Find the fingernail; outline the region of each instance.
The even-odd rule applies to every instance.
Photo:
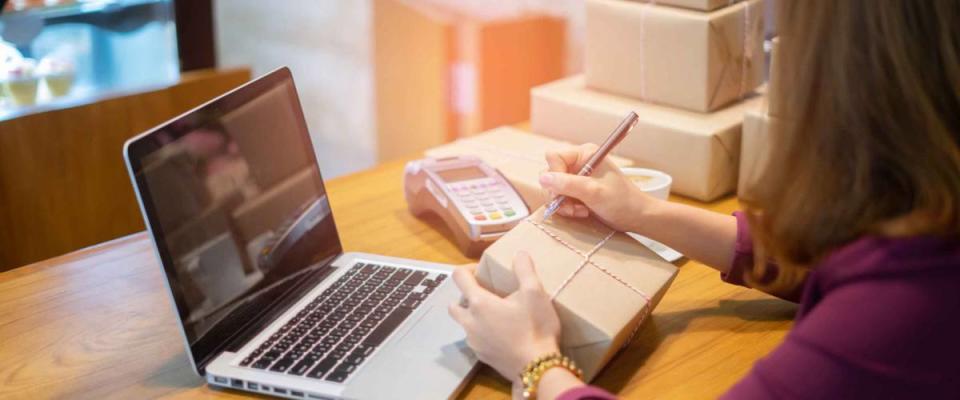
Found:
[[[555,179],[554,174],[550,173],[544,173],[540,175],[539,180],[541,184],[541,185],[548,186],[552,185],[555,181]]]

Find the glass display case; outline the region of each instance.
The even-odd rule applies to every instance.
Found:
[[[0,15],[0,121],[49,109],[85,103],[117,94],[169,85],[180,79],[173,5],[171,0],[9,0]]]

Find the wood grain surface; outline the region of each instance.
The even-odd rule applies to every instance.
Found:
[[[177,324],[148,236],[140,233],[0,274],[0,398],[242,398],[251,394],[210,388],[191,372]],[[626,398],[687,399],[716,398],[748,372],[754,362],[779,344],[791,325],[796,306],[761,293],[721,282],[716,272],[696,262],[684,262],[674,284],[642,330],[638,339],[608,366],[595,383]],[[456,264],[468,263],[436,222],[419,220],[407,213],[401,186],[403,162],[394,162],[363,172],[327,182],[333,210],[346,249]],[[508,399],[508,385],[489,369],[484,367],[460,396],[472,399]],[[734,198],[707,205],[692,203],[727,214],[739,206]]]

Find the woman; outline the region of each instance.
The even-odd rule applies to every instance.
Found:
[[[757,288],[801,303],[795,324],[782,345],[762,360],[724,398],[960,398],[960,19],[960,2],[953,0],[822,1],[794,0],[780,2],[782,102],[782,109],[770,110],[780,126],[773,137],[772,163],[750,193],[745,212],[724,216],[647,197],[608,163],[591,177],[572,176],[595,146],[546,155],[551,170],[540,177],[544,188],[579,200],[566,202],[558,213],[565,218],[584,218],[592,214],[618,230],[638,232],[664,243],[720,271],[725,281]],[[559,323],[548,296],[541,289],[530,257],[520,254],[513,265],[522,289],[503,299],[482,289],[467,269],[454,276],[467,301],[450,307],[451,315],[466,329],[469,343],[480,359],[519,385],[517,377],[528,361],[557,350]],[[566,368],[549,368],[534,387],[539,398],[607,398],[605,391],[585,386]]]

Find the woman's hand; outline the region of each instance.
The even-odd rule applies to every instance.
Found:
[[[628,231],[641,233],[645,225],[642,221],[644,214],[664,202],[642,192],[639,187],[625,176],[615,164],[608,160],[603,160],[590,177],[583,177],[575,175],[598,148],[595,144],[586,144],[566,151],[546,153],[546,159],[550,170],[540,175],[540,185],[552,193],[568,196],[556,213],[566,217],[584,218],[592,213],[609,226],[620,231]]]
[[[560,332],[560,323],[550,297],[544,290],[535,271],[532,261],[527,253],[519,252],[514,260],[513,266],[519,286],[518,290],[505,298],[501,298],[481,287],[475,279],[475,266],[457,268],[453,275],[454,280],[464,296],[466,307],[460,304],[450,304],[449,314],[463,327],[467,334],[466,341],[480,360],[492,367],[503,376],[515,383],[519,380],[519,374],[528,363],[539,356],[557,351]]]

